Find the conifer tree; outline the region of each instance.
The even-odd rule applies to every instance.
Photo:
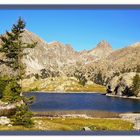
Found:
[[[7,85],[6,86],[2,86],[3,92],[3,101],[10,102],[16,102],[20,100],[24,101],[24,104],[18,108],[16,108],[16,113],[12,118],[13,124],[16,125],[23,125],[26,127],[32,126],[33,123],[31,118],[32,116],[29,110],[28,111],[28,107],[27,103],[32,101],[32,98],[26,98],[22,96],[22,80],[24,76],[25,67],[22,61],[23,56],[27,54],[25,52],[24,54],[24,49],[28,48],[32,48],[36,46],[37,43],[36,42],[31,44],[26,43],[22,41],[22,34],[24,33],[25,29],[25,22],[20,18],[19,17],[17,24],[14,24],[11,30],[11,32],[6,31],[6,34],[0,36],[1,42],[2,42],[0,50],[0,53],[3,54],[2,60],[0,60],[1,64],[4,64],[12,69],[16,74],[6,80]]]
[[[133,94],[137,96],[140,92],[140,77],[137,73],[133,78],[132,88],[132,92],[135,93]]]
[[[22,41],[22,34],[24,33],[26,24],[25,23],[20,17],[17,22],[17,24],[14,24],[11,30],[11,32],[6,31],[6,34],[0,36],[0,38],[2,42],[2,47],[0,48],[0,52],[4,55],[4,59],[0,61],[2,63],[13,69],[16,73],[16,76],[12,78],[15,78],[13,79],[19,81],[21,89],[21,91],[20,95],[22,96],[22,81],[24,74],[25,67],[22,62],[22,59],[24,55],[26,55],[23,50],[26,48],[31,48],[35,47],[37,43],[36,42],[31,44],[26,43]]]

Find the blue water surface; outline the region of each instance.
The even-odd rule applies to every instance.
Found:
[[[54,93],[30,92],[32,93],[27,93],[26,96],[35,96],[35,101],[30,107],[31,110],[34,111],[39,111],[39,112],[55,110],[91,110],[95,111],[96,110],[100,111],[117,112],[140,112],[140,100],[131,99],[127,99],[112,97],[110,97],[96,93],[67,93],[63,94],[59,93]]]

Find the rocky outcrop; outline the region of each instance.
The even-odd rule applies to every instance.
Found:
[[[129,72],[131,73],[127,73],[120,75],[122,76],[116,76],[110,81],[110,85],[107,86],[107,96],[112,96],[126,98],[136,99],[140,99],[140,94],[139,92],[136,96],[133,92],[133,80],[132,80],[133,78],[136,74],[136,72]],[[139,74],[140,76],[140,73]]]
[[[76,51],[74,51],[72,47],[69,45],[65,45],[57,41],[56,41],[49,43],[44,42],[44,41],[30,32],[29,31],[25,31],[23,35],[23,41],[27,43],[29,43],[33,41],[36,42],[38,42],[36,47],[32,49],[26,49],[25,52],[29,54],[23,59],[23,61],[27,67],[27,73],[39,73],[41,69],[42,69],[61,70],[61,66],[62,67],[67,64],[72,64],[76,62],[77,60],[78,55]]]

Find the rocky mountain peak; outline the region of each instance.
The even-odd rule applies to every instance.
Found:
[[[105,40],[103,40],[97,44],[96,48],[100,48],[103,49],[107,48],[112,49],[112,46]]]
[[[93,56],[95,59],[99,59],[107,56],[113,51],[112,48],[112,46],[105,40],[101,40],[103,41],[99,42],[95,48],[89,51],[89,55]]]

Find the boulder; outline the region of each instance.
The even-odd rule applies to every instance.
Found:
[[[86,131],[92,131],[89,127],[85,127],[81,130]]]
[[[9,125],[10,123],[10,119],[4,116],[3,116],[1,117],[0,118],[0,125]]]

